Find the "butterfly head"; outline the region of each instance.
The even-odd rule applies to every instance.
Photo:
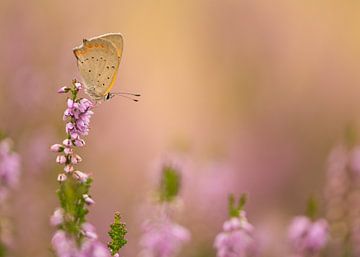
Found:
[[[104,101],[108,101],[114,97],[115,95],[116,94],[110,92],[108,93],[104,96]]]

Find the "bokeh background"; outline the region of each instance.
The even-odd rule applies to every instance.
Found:
[[[10,135],[22,157],[22,170],[21,185],[11,199],[16,244],[13,251],[15,256],[50,256],[50,242],[53,231],[48,220],[58,202],[55,194],[57,173],[61,168],[55,165],[55,156],[48,151],[50,145],[61,141],[65,134],[62,113],[65,107],[65,96],[55,93],[60,86],[69,85],[74,77],[80,79],[72,51],[83,39],[109,32],[121,32],[124,37],[124,52],[117,81],[114,90],[142,93],[139,104],[118,97],[98,107],[95,111],[87,144],[80,153],[84,160],[80,166],[82,170],[92,173],[95,181],[91,192],[97,204],[91,208],[90,221],[95,224],[102,240],[107,241],[106,233],[115,210],[119,210],[127,223],[129,232],[129,243],[123,250],[123,256],[138,256],[141,221],[148,215],[143,210],[158,179],[157,163],[169,155],[184,162],[183,198],[184,206],[177,220],[192,231],[193,240],[179,256],[216,256],[212,246],[214,236],[220,231],[222,222],[227,218],[226,199],[228,193],[249,192],[249,201],[247,207],[250,222],[255,225],[262,240],[262,256],[286,256],[286,228],[292,216],[303,213],[310,194],[322,197],[327,157],[331,149],[340,140],[347,125],[358,123],[360,103],[360,31],[359,2],[334,0],[298,1],[279,0],[171,1],[47,1],[43,0],[25,1],[1,0],[0,5],[0,128]]]

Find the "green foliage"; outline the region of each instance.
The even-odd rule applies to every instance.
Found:
[[[235,205],[235,198],[233,194],[230,194],[228,200],[228,208],[229,216],[232,217],[239,217],[241,209],[242,211],[245,205],[247,200],[247,196],[246,194],[242,194],[239,199],[237,205]]]
[[[128,241],[124,238],[127,232],[125,223],[121,223],[121,217],[119,213],[115,213],[114,218],[114,223],[110,225],[110,230],[108,233],[109,237],[110,236],[111,240],[108,244],[108,247],[111,253],[111,255],[114,255],[119,252],[119,251],[127,242]]]
[[[309,218],[313,219],[315,218],[317,213],[318,207],[316,200],[314,197],[310,197],[307,204],[306,214]]]
[[[4,131],[0,130],[0,141],[1,141],[6,138],[7,138],[7,135]],[[1,257],[1,254],[0,256]]]
[[[163,167],[163,168],[159,191],[160,197],[160,201],[165,202],[171,202],[178,194],[180,190],[181,182],[181,176],[178,170],[173,167],[169,165],[167,165]]]
[[[83,197],[84,194],[88,194],[92,181],[90,178],[86,182],[82,183],[75,179],[70,176],[68,179],[60,184],[60,187],[57,193],[61,206],[65,213],[64,221],[61,228],[71,235],[73,235],[80,245],[83,236],[81,232],[81,228],[82,224],[86,221],[86,215],[88,212],[87,206]]]
[[[5,245],[1,242],[0,243],[0,257],[4,257],[7,256],[7,250]]]
[[[356,126],[352,123],[350,123],[346,125],[344,136],[346,145],[350,148],[354,146],[356,144],[357,140],[357,135]]]

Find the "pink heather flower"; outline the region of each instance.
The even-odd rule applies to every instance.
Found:
[[[70,139],[65,139],[63,142],[64,145],[68,147],[72,146],[72,143]]]
[[[60,164],[65,164],[66,162],[66,157],[63,155],[58,155],[56,158],[56,162]]]
[[[11,145],[11,140],[5,139],[0,142],[0,199],[6,197],[8,190],[15,187],[18,183],[20,172],[20,157],[15,153],[10,151]]]
[[[84,223],[82,226],[83,233],[87,238],[92,239],[97,239],[98,237],[97,232],[96,234],[95,228],[92,224],[88,223]]]
[[[190,240],[190,235],[189,231],[185,228],[177,224],[172,222],[168,217],[162,217],[155,221],[149,221],[143,225],[144,233],[140,241],[140,244],[143,249],[141,256],[144,257],[168,257],[175,256],[179,251],[183,245],[185,243]]]
[[[77,179],[81,182],[86,182],[89,177],[89,175],[83,172],[77,170],[77,171],[74,172],[74,175],[76,179]]]
[[[109,251],[106,246],[102,243],[96,240],[88,240],[83,243],[82,249],[80,254],[79,257],[111,257],[111,255]]]
[[[67,101],[67,108],[64,113],[64,118],[71,117],[73,118],[71,123],[67,123],[66,128],[66,132],[70,135],[73,140],[80,139],[80,136],[84,136],[88,134],[89,130],[90,119],[93,113],[91,109],[93,106],[92,102],[87,99],[83,98],[76,102],[69,98]]]
[[[83,197],[85,201],[85,203],[89,205],[92,205],[96,202],[90,197],[88,196],[90,195],[84,194]]]
[[[69,88],[65,86],[62,87],[56,92],[61,93],[65,93],[69,92],[70,88]]]
[[[80,82],[76,82],[75,85],[76,89],[78,90],[82,89],[82,84]]]
[[[312,254],[318,253],[320,250],[324,248],[328,239],[328,224],[324,219],[320,219],[316,221],[312,222],[308,217],[304,216],[299,216],[294,218],[289,227],[288,234],[289,241],[292,248],[295,254],[303,255],[311,253]]]
[[[109,251],[105,245],[93,238],[86,238],[80,247],[78,247],[75,241],[68,235],[62,230],[58,230],[54,235],[52,239],[52,246],[54,250],[58,257],[112,257]],[[93,226],[87,223],[83,225],[88,227],[89,231],[86,231],[85,234],[94,233],[94,231],[90,231],[93,227]]]
[[[244,257],[255,256],[257,251],[257,246],[254,237],[254,230],[252,225],[247,221],[245,212],[242,210],[239,217],[233,217],[229,220],[224,223],[223,228],[224,231],[218,234],[215,239],[214,246],[217,251],[217,257]]]
[[[50,222],[52,226],[57,226],[63,223],[64,219],[64,213],[63,209],[59,208],[57,208],[54,212],[50,219]]]
[[[61,230],[58,230],[54,235],[52,239],[52,246],[55,252],[58,257],[75,257],[79,256],[79,251],[77,248],[76,244],[71,238],[67,236],[65,232]]]
[[[64,174],[59,174],[57,178],[58,183],[59,182],[62,182],[66,180],[67,178],[68,177]]]
[[[60,152],[64,150],[64,146],[63,146],[60,144],[55,144],[51,146],[50,149],[52,152]]]
[[[79,155],[75,154],[71,156],[71,162],[72,164],[76,164],[82,161],[82,159]]]
[[[65,173],[72,173],[70,172],[74,171],[74,167],[71,165],[66,165],[64,168]]]
[[[80,147],[84,146],[85,145],[85,141],[81,139],[76,139],[74,142],[75,146]]]
[[[64,153],[67,155],[69,155],[73,153],[73,149],[68,147],[64,148]]]
[[[355,174],[360,175],[360,146],[357,146],[353,148],[350,154],[350,166],[352,170]]]

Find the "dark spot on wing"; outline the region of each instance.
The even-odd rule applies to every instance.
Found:
[[[88,71],[91,72],[90,68]]]
[[[107,79],[110,79],[110,77],[107,77]]]
[[[110,66],[114,69],[116,67],[114,66]]]
[[[99,76],[101,76],[100,72],[98,75]]]
[[[109,69],[109,66],[106,66],[107,69]]]
[[[93,59],[94,59],[94,57],[90,57]]]

